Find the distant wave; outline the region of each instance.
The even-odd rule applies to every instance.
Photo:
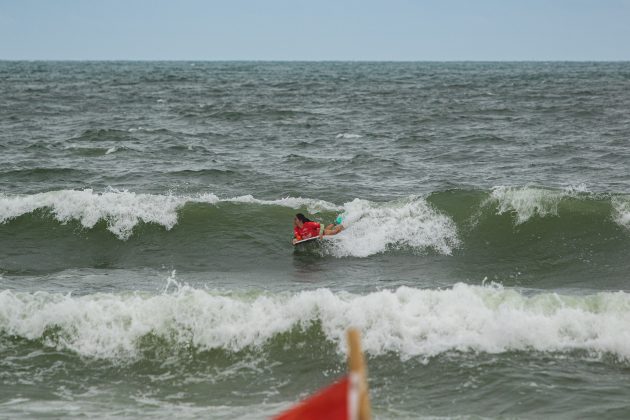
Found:
[[[356,139],[364,137],[360,135],[359,134],[349,133],[340,133],[336,135],[337,140],[338,139]]]
[[[42,292],[27,293],[5,290],[0,292],[0,334],[40,342],[44,345],[90,357],[127,359],[140,356],[142,345],[167,346],[173,348],[219,349],[233,353],[248,348],[265,348],[282,335],[290,333],[307,334],[313,327],[321,332],[314,335],[336,344],[340,355],[344,350],[344,332],[350,325],[362,329],[364,348],[370,356],[396,353],[402,359],[433,356],[450,351],[500,353],[512,351],[565,352],[582,351],[613,355],[623,360],[630,361],[630,337],[626,331],[630,321],[630,295],[622,292],[579,296],[542,293],[529,296],[518,291],[497,286],[476,286],[458,284],[451,288],[442,290],[423,290],[405,287],[359,295],[322,289],[297,293],[245,295],[225,294],[181,286],[173,292],[156,295],[105,293],[83,296]]]
[[[55,177],[70,177],[68,176],[84,177],[88,175],[87,171],[72,168],[42,167],[36,167],[38,168],[18,169],[0,170],[0,175],[14,179],[25,179],[29,180],[38,179],[46,180]]]
[[[72,141],[83,141],[90,142],[113,141],[136,140],[133,136],[129,135],[130,131],[125,130],[111,129],[89,129],[84,131],[78,136],[69,140]]]

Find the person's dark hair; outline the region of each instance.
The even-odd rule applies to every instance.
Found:
[[[311,220],[305,217],[302,213],[297,213],[295,217],[303,223],[310,222],[311,222]]]

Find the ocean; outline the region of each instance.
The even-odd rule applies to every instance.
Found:
[[[630,409],[630,62],[451,62],[445,63],[291,62],[0,62],[0,418],[72,417],[257,419],[274,415],[345,373],[345,329],[359,327],[367,359],[373,412],[376,418],[629,418]],[[343,214],[346,230],[327,241],[294,249],[291,244],[293,215],[299,212],[326,225]]]

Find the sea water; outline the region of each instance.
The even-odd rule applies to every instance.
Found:
[[[263,418],[279,412],[345,373],[345,329],[359,327],[367,357],[374,415],[378,418],[466,417],[562,417],[627,418],[630,414],[630,123],[630,67],[629,63],[502,63],[0,62],[0,417]],[[298,211],[325,225],[344,215],[345,231],[321,244],[292,248],[292,218]]]

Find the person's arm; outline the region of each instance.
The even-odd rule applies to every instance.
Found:
[[[295,227],[294,230],[294,238],[292,240],[292,244],[295,245],[297,241],[299,241],[301,238],[298,231],[297,227]]]

